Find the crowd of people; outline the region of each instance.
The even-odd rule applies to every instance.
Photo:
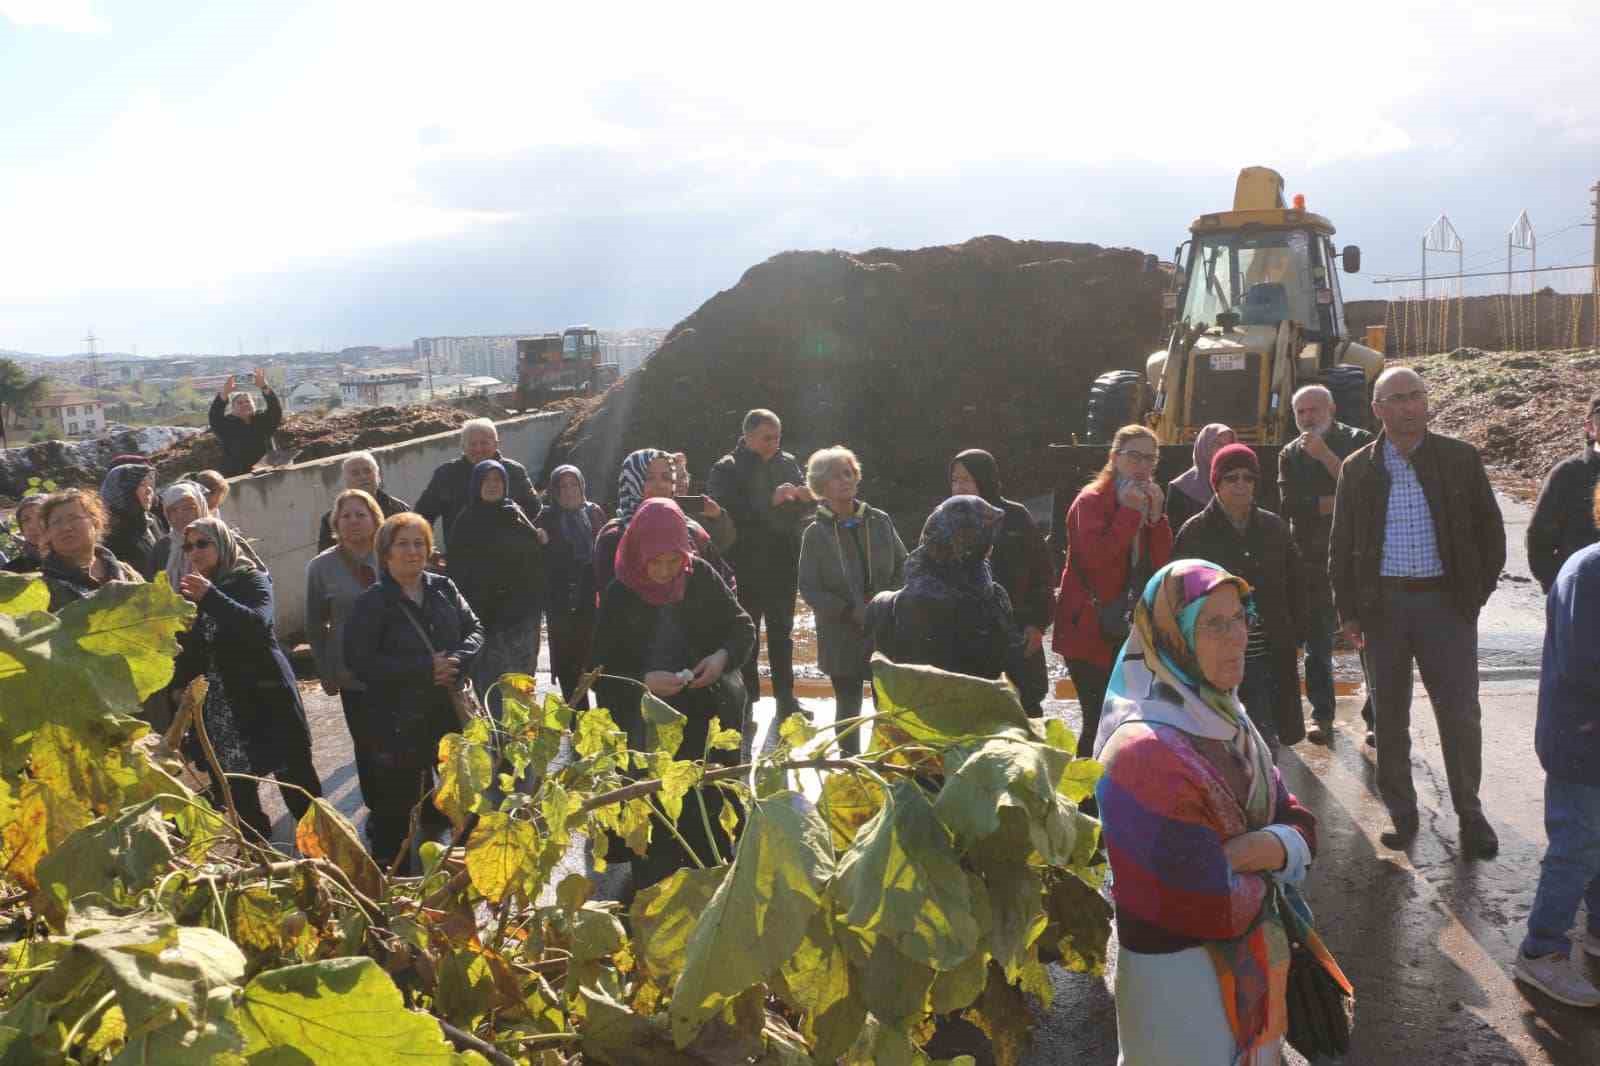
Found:
[[[1375,748],[1377,786],[1392,823],[1379,837],[1389,849],[1410,847],[1420,828],[1409,731],[1414,671],[1419,670],[1435,716],[1464,859],[1493,859],[1499,843],[1481,802],[1482,748],[1477,662],[1478,617],[1506,562],[1505,527],[1479,453],[1467,443],[1430,431],[1427,387],[1414,371],[1392,367],[1377,378],[1371,405],[1380,433],[1338,422],[1332,393],[1312,384],[1292,397],[1299,437],[1277,455],[1277,511],[1261,507],[1261,457],[1227,425],[1207,425],[1194,441],[1194,466],[1162,489],[1156,435],[1136,424],[1116,432],[1103,467],[1064,513],[1065,543],[1051,546],[1025,506],[1002,496],[1002,472],[988,451],[962,450],[947,465],[948,489],[909,551],[890,514],[861,499],[864,462],[845,445],[817,449],[804,465],[784,449],[780,416],[753,409],[696,494],[684,454],[657,447],[630,452],[618,471],[613,514],[594,502],[577,467],[557,467],[542,496],[525,467],[501,453],[495,424],[480,418],[461,427],[461,456],[439,467],[414,507],[384,491],[376,457],[351,454],[305,574],[308,638],[323,691],[340,697],[367,809],[367,842],[380,862],[402,861],[410,811],[430,786],[435,748],[479,695],[497,715],[496,679],[535,670],[548,632],[552,681],[572,700],[585,670],[604,665],[595,693],[637,747],[645,742],[640,696],[646,690],[686,715],[684,751],[705,752],[712,722],[743,727],[762,688],[758,662],[762,626],[777,720],[797,712],[792,633],[797,596],[815,616],[819,668],[831,681],[841,723],[859,718],[873,653],[969,675],[1011,679],[1028,714],[1040,716],[1048,685],[1044,638],[1063,659],[1082,706],[1081,750],[1107,767],[1090,808],[1102,818],[1120,937],[1116,995],[1125,1062],[1275,1061],[1284,1032],[1285,924],[1274,901],[1293,897],[1316,850],[1316,818],[1287,791],[1275,764],[1284,745],[1335,742],[1332,651],[1338,639],[1359,650],[1367,693],[1365,743]],[[220,513],[228,481],[206,470],[157,490],[152,466],[127,456],[108,472],[99,493],[71,489],[20,502],[21,553],[5,569],[43,574],[55,610],[111,582],[148,580],[161,572],[199,610],[180,653],[173,686],[207,676],[204,725],[233,790],[241,822],[268,837],[254,781],[275,776],[294,814],[320,793],[303,706],[273,628],[272,575]],[[1600,594],[1599,395],[1584,422],[1589,446],[1551,472],[1528,532],[1528,558],[1550,597],[1538,726],[1551,841],[1516,975],[1566,1001],[1600,1006],[1600,991],[1568,965],[1567,933],[1581,899],[1590,904],[1586,951],[1600,956]],[[636,863],[636,888],[733,846],[697,808]],[[860,723],[844,730],[846,748],[863,750]],[[1301,709],[1300,649],[1312,722]]]

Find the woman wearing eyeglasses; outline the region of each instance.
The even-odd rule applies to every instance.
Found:
[[[194,625],[178,638],[182,649],[176,661],[172,689],[180,690],[196,677],[205,676],[209,684],[201,713],[208,738],[224,773],[277,777],[286,807],[297,821],[308,809],[311,797],[322,796],[321,781],[312,763],[309,730],[293,672],[274,634],[274,604],[271,577],[244,556],[234,531],[218,518],[196,518],[183,531],[180,549],[189,562],[189,571],[181,578],[178,592],[198,607]],[[271,840],[271,825],[260,804],[257,781],[234,777],[227,782],[242,823],[264,843]],[[210,763],[191,734],[185,753],[204,768]],[[220,804],[220,794],[213,788],[213,800]]]
[[[101,542],[107,527],[107,513],[97,494],[90,490],[68,489],[49,495],[40,507],[39,516],[43,525],[48,552],[40,569],[50,592],[49,610],[54,612],[77,600],[85,599],[109,582],[143,583],[143,579],[133,567],[119,560]]]
[[[1213,457],[1210,477],[1216,495],[1203,511],[1189,520],[1178,533],[1173,557],[1211,560],[1250,583],[1254,610],[1248,636],[1245,674],[1238,693],[1250,717],[1275,755],[1282,744],[1294,744],[1305,738],[1296,652],[1306,624],[1306,601],[1299,552],[1293,541],[1286,521],[1254,504],[1260,473],[1259,459],[1248,445],[1236,443],[1223,447]]]
[[[1083,722],[1079,740],[1079,753],[1087,753],[1095,738],[1112,662],[1127,633],[1111,626],[1117,603],[1130,588],[1140,588],[1148,574],[1170,561],[1174,534],[1164,511],[1164,495],[1153,479],[1160,452],[1155,434],[1144,426],[1128,424],[1115,433],[1106,465],[1075,499],[1066,515],[1067,543],[1066,558],[1057,597],[1052,646],[1065,660],[1082,708]]]

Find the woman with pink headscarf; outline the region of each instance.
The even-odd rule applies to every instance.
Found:
[[[1204,510],[1214,496],[1210,475],[1212,461],[1217,451],[1236,441],[1234,430],[1224,424],[1212,423],[1203,427],[1196,438],[1193,452],[1195,465],[1171,481],[1166,501],[1166,513],[1170,527],[1176,535],[1188,519]]]

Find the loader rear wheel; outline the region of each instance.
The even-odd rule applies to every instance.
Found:
[[[1339,364],[1323,373],[1322,382],[1333,395],[1337,420],[1348,425],[1365,428],[1369,425],[1371,418],[1365,373],[1362,367],[1354,364]]]
[[[1118,429],[1125,425],[1139,421],[1144,411],[1145,390],[1144,377],[1140,372],[1128,370],[1106,372],[1095,379],[1089,391],[1086,408],[1085,440],[1092,444],[1110,443]]]

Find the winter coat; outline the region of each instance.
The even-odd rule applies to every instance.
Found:
[[[1296,744],[1304,735],[1297,657],[1299,644],[1309,628],[1303,565],[1288,525],[1279,515],[1254,506],[1244,533],[1235,528],[1216,497],[1200,513],[1186,523],[1176,538],[1172,554],[1175,559],[1192,558],[1211,562],[1248,581],[1276,678],[1274,716],[1282,744]]]
[[[442,519],[446,553],[455,548],[450,542],[452,528],[456,519],[470,500],[469,486],[475,464],[464,455],[438,466],[413,510],[431,523]],[[491,457],[505,468],[507,479],[506,496],[521,507],[530,522],[536,521],[541,511],[541,505],[525,466],[498,453]]]
[[[597,550],[591,546],[591,558],[585,562],[579,560],[563,529],[562,510],[559,504],[551,503],[545,507],[536,524],[547,532],[549,540],[544,549],[544,609],[547,617],[553,620],[575,615],[593,616],[597,609],[596,568],[599,556]],[[584,507],[597,540],[606,523],[605,512],[598,504],[586,501]]]
[[[380,488],[373,496],[384,519],[396,514],[411,511],[411,505],[402,499],[391,495]],[[336,542],[332,524],[333,514],[331,509],[322,515],[319,528],[317,546],[318,552],[322,552],[334,546]]]
[[[727,586],[737,594],[738,588],[736,571],[723,552],[722,546],[732,542],[735,536],[732,520],[726,512],[707,527],[694,518],[688,518],[687,523],[696,554],[712,565]],[[615,576],[615,556],[626,527],[620,519],[612,518],[602,527],[597,537],[593,563],[598,594],[602,597]],[[719,538],[712,530],[725,530],[724,538]]]
[[[840,518],[821,508],[802,536],[799,563],[799,591],[813,611],[816,625],[819,670],[831,677],[852,678],[866,676],[870,651],[864,624],[865,606],[879,592],[896,589],[902,584],[907,551],[887,512],[864,505],[864,515],[855,529],[842,528]]]
[[[198,611],[216,622],[215,636],[205,641],[197,624],[178,637],[181,650],[177,658],[171,688],[179,691],[195,678],[216,669],[256,773],[269,773],[286,765],[291,745],[309,745],[309,729],[293,671],[274,633],[274,602],[271,578],[265,571],[241,568],[219,578],[196,606]]]
[[[93,578],[87,570],[81,569],[53,553],[48,554],[39,570],[50,592],[49,612],[58,612],[69,603],[88,598],[105,585],[113,582],[144,583],[143,579],[132,566],[119,560],[104,546],[97,546],[95,552],[98,560],[109,563],[113,576],[102,582]]]
[[[1328,544],[1333,515],[1320,513],[1319,498],[1335,495],[1337,480],[1322,464],[1307,454],[1299,437],[1281,449],[1278,461],[1279,515],[1287,521],[1300,554],[1309,595],[1313,604],[1330,602],[1327,568]],[[1375,439],[1369,431],[1335,422],[1322,438],[1333,453],[1342,460]]]
[[[366,685],[365,722],[359,722],[355,744],[366,746],[385,767],[414,768],[433,766],[439,738],[460,728],[449,694],[434,682],[429,641],[436,651],[460,659],[460,676],[466,676],[483,643],[483,625],[450,578],[427,572],[422,573],[423,593],[421,606],[411,601],[387,572],[357,598],[344,632],[344,658],[347,668]],[[416,620],[429,635],[426,642],[407,616]]]
[[[1550,777],[1595,788],[1600,782],[1600,657],[1595,650],[1600,640],[1600,544],[1580,548],[1562,565],[1546,602],[1546,622],[1534,744],[1541,764]]]
[[[1473,622],[1495,589],[1506,558],[1506,541],[1502,516],[1477,449],[1463,441],[1428,431],[1410,458],[1428,504],[1444,574],[1446,594],[1459,614]],[[1341,622],[1360,621],[1382,612],[1380,573],[1384,548],[1390,479],[1382,457],[1387,435],[1381,432],[1374,442],[1356,451],[1344,463],[1337,488],[1328,564],[1336,611]]]
[[[497,503],[473,502],[464,507],[452,526],[449,575],[470,604],[486,630],[499,632],[536,616],[540,608],[544,578],[544,550],[534,526],[521,508],[506,497]]]
[[[896,663],[930,665],[949,672],[994,679],[1006,673],[1020,689],[1023,679],[1021,637],[1011,617],[1010,601],[1004,587],[994,582],[988,593],[993,602],[988,608],[960,598],[932,598],[909,588],[878,594],[868,606],[867,623],[871,651],[879,651]]]
[[[680,668],[689,668],[720,649],[728,651],[728,663],[718,684],[700,689],[687,688],[666,701],[689,718],[681,751],[682,757],[702,752],[710,718],[717,715],[725,727],[737,728],[743,717],[745,697],[738,668],[749,657],[755,641],[755,625],[708,561],[697,557],[687,580],[684,597],[675,610],[686,631],[687,659]],[[588,669],[603,665],[606,674],[641,680],[646,672],[647,657],[661,608],[650,605],[620,580],[614,580],[602,594]],[[631,748],[647,750],[639,708],[643,691],[636,685],[603,677],[595,685],[599,705],[610,710],[614,720],[629,733]]]
[[[715,462],[707,478],[706,491],[733,519],[738,538],[726,555],[743,583],[761,583],[769,573],[778,578],[796,565],[802,528],[809,519],[815,505],[797,500],[775,508],[771,503],[772,492],[779,484],[805,485],[805,477],[794,455],[779,451],[771,461],[764,461],[740,441],[732,452]]]
[[[210,428],[219,440],[224,456],[218,470],[227,478],[247,473],[272,448],[272,436],[280,426],[282,419],[282,408],[276,393],[269,388],[263,390],[265,409],[257,413],[248,422],[227,412],[229,400],[219,394],[211,403],[208,414]]]
[[[154,516],[144,511],[112,511],[110,529],[102,542],[119,560],[134,568],[146,580],[150,580],[155,572],[151,565],[154,549],[162,534]]]
[[[1600,479],[1600,453],[1592,442],[1580,453],[1561,460],[1550,472],[1542,488],[1526,533],[1526,548],[1530,569],[1547,594],[1567,558],[1580,549],[1600,539],[1594,518],[1594,490]]]
[[[1112,481],[1102,486],[1083,489],[1067,511],[1067,553],[1057,595],[1052,648],[1067,660],[1086,661],[1108,671],[1118,650],[1101,635],[1098,612],[1088,593],[1091,589],[1100,603],[1109,603],[1121,596],[1128,582],[1132,544],[1142,525],[1142,513],[1120,504]],[[1165,514],[1156,524],[1143,529],[1142,564],[1145,573],[1152,573],[1172,559],[1173,530]]]

